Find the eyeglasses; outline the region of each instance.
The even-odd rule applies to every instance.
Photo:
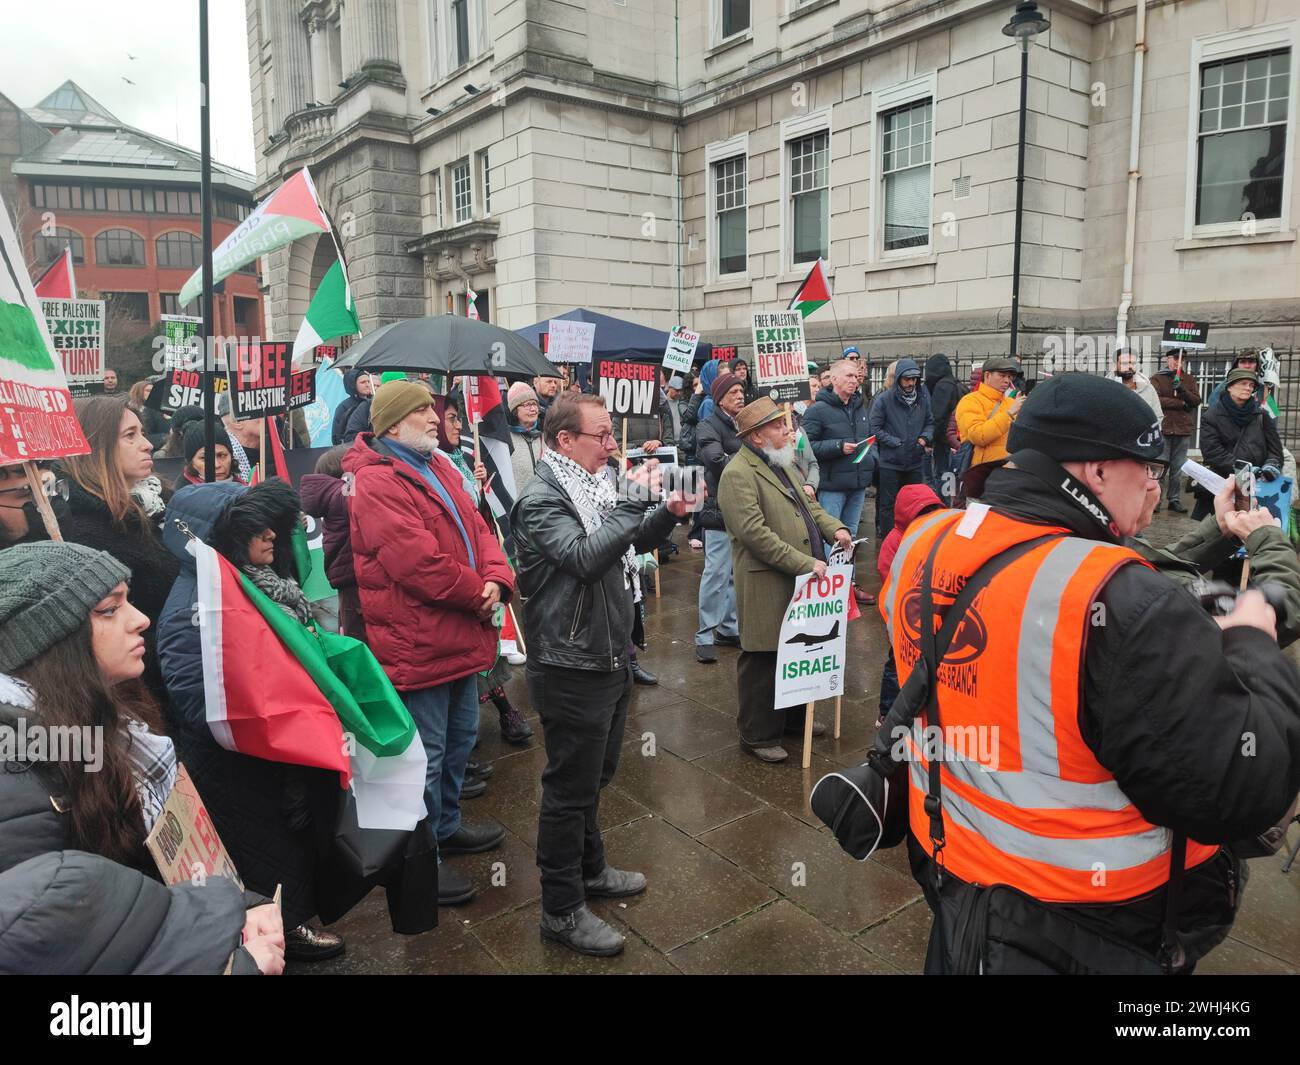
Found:
[[[1145,472],[1148,479],[1156,481],[1160,481],[1164,475],[1166,468],[1163,464],[1153,463],[1143,463]]]
[[[581,436],[587,436],[596,439],[603,444],[616,443],[616,440],[612,432],[608,431],[597,434],[577,431],[574,435]]]

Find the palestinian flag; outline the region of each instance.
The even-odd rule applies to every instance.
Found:
[[[331,226],[319,200],[308,170],[304,168],[284,183],[234,229],[212,254],[213,284],[217,283],[240,268],[267,253],[312,233],[331,232]],[[185,282],[178,296],[178,304],[184,306],[199,296],[202,290],[202,267]]]
[[[467,285],[466,302],[467,313],[466,314],[467,318],[474,320],[480,320],[480,315],[476,306],[476,302],[478,295],[472,288]]]
[[[830,301],[832,297],[828,281],[825,276],[820,257],[813,265],[809,273],[792,298],[788,306],[789,310],[798,310],[805,319],[822,306]]]
[[[35,295],[45,299],[77,299],[74,266],[70,247],[65,246],[64,253],[49,266],[34,283]]]
[[[471,426],[477,425],[481,459],[487,469],[489,478],[487,497],[492,513],[501,525],[505,537],[510,538],[509,515],[517,495],[511,461],[512,443],[504,402],[497,379],[489,376],[470,376],[462,379],[467,416]]]
[[[197,599],[207,720],[215,740],[227,749],[266,760],[337,771],[343,787],[353,788],[360,828],[410,831],[425,816],[424,787],[428,763],[412,719],[368,648],[346,637],[313,631],[287,615],[228,561],[196,537],[187,545],[197,564]]]
[[[329,338],[354,335],[360,332],[355,303],[342,261],[338,259],[327,272],[311,301],[294,343],[291,360],[296,367],[302,356]]]
[[[858,464],[862,462],[870,451],[877,437],[873,435],[861,442],[858,446],[858,451],[852,460],[851,464]]]

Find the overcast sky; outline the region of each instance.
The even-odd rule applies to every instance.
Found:
[[[0,0],[0,91],[21,107],[32,107],[69,77],[123,122],[197,150],[199,146],[198,0]],[[209,0],[212,152],[216,160],[253,173],[254,158],[244,0]]]

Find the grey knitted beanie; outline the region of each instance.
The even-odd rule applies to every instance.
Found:
[[[98,603],[120,583],[130,579],[130,570],[110,554],[75,543],[46,541],[15,545],[0,551],[0,671],[13,672],[78,630]]]

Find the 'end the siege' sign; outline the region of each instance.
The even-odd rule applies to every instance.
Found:
[[[757,390],[779,403],[811,399],[809,387],[802,315],[797,311],[757,312],[753,313],[754,371]]]
[[[597,393],[604,401],[611,414],[645,416],[655,414],[658,404],[658,367],[651,363],[642,363],[602,358],[595,361]]]

